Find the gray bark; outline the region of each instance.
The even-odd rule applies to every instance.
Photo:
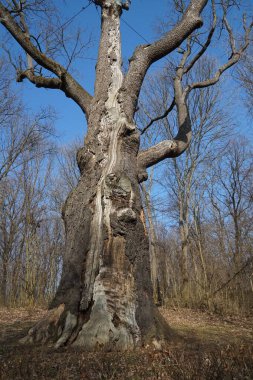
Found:
[[[102,34],[96,71],[97,77],[94,96],[90,109],[88,120],[88,133],[85,140],[85,146],[79,150],[77,156],[81,177],[77,186],[68,197],[63,209],[66,234],[66,243],[62,277],[57,293],[50,307],[48,318],[34,327],[23,341],[44,341],[53,337],[56,341],[56,347],[69,343],[89,349],[127,349],[150,341],[164,338],[168,331],[153,303],[150,273],[148,238],[145,233],[137,169],[137,155],[139,147],[139,135],[132,120],[127,119],[117,95],[122,85],[123,77],[121,69],[121,51],[119,31],[119,8],[115,7],[102,8]]]

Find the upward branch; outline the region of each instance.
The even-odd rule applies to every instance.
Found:
[[[172,104],[175,104],[177,109],[177,116],[179,129],[176,137],[172,140],[165,140],[150,148],[144,151],[141,151],[138,156],[139,180],[141,182],[147,178],[147,174],[146,169],[167,158],[177,157],[183,153],[188,147],[190,143],[192,134],[191,129],[191,123],[187,103],[187,94],[183,91],[182,80],[183,78],[185,65],[191,51],[190,46],[190,40],[188,37],[187,45],[187,49],[184,53],[176,71],[176,75],[174,79],[174,99]]]
[[[151,64],[167,55],[180,45],[194,30],[202,25],[202,21],[200,15],[206,5],[208,0],[192,0],[180,22],[162,38],[149,45],[142,45],[137,47],[130,61],[130,64],[128,72],[123,83],[120,96],[126,113],[131,120],[134,115],[139,94],[141,87],[147,71]]]
[[[140,182],[147,178],[146,168],[147,168],[169,157],[176,157],[180,155],[186,150],[190,143],[191,137],[191,122],[188,110],[187,99],[192,90],[198,88],[204,88],[216,84],[224,72],[238,62],[246,48],[248,47],[250,34],[253,27],[253,22],[247,27],[245,18],[243,21],[245,34],[243,43],[236,49],[235,39],[232,30],[226,18],[226,13],[224,17],[225,22],[224,22],[229,38],[231,54],[226,63],[219,67],[215,74],[212,77],[205,80],[189,84],[183,90],[182,81],[183,77],[203,54],[210,44],[216,24],[216,14],[213,6],[213,13],[214,21],[206,42],[200,51],[191,61],[187,66],[187,61],[191,54],[191,42],[192,36],[188,36],[187,48],[184,52],[183,56],[177,68],[174,83],[174,92],[175,94],[174,101],[177,108],[178,124],[178,135],[172,140],[165,140],[156,145],[151,147],[145,151],[141,151],[138,156],[139,176]],[[149,123],[148,127],[155,121],[159,120],[167,116],[167,111],[162,116],[154,119]]]
[[[62,90],[66,95],[68,97],[72,98],[88,116],[90,104],[92,99],[91,95],[70,75],[64,67],[41,52],[35,46],[30,39],[28,30],[26,27],[25,33],[16,22],[7,8],[0,1],[0,22],[5,27],[27,54],[30,57],[36,61],[41,66],[55,75],[58,78],[48,78],[40,76],[38,77],[34,74],[32,66],[28,67],[29,68],[18,75],[19,80],[26,78],[39,87],[52,88],[56,88]]]
[[[220,66],[216,72],[214,73],[213,77],[207,79],[203,81],[196,82],[191,84],[186,87],[185,92],[187,95],[194,89],[199,88],[203,88],[211,86],[218,82],[222,74],[238,62],[249,45],[250,41],[250,34],[253,27],[253,22],[247,27],[245,19],[243,20],[245,33],[243,42],[237,49],[235,44],[235,40],[232,29],[229,24],[227,20],[225,14],[224,19],[225,27],[228,33],[231,51],[231,54],[226,63]]]

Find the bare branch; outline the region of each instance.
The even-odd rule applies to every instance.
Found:
[[[202,47],[202,48],[191,61],[187,67],[185,67],[184,72],[184,74],[188,73],[196,62],[198,61],[205,52],[209,46],[211,42],[213,35],[215,31],[217,22],[217,18],[214,1],[212,1],[212,5],[213,21],[212,26],[207,37],[207,39],[205,43]]]
[[[192,89],[206,87],[213,85],[218,81],[222,73],[238,61],[249,43],[249,36],[252,24],[247,29],[244,23],[245,33],[245,41],[238,51],[235,48],[234,38],[232,34],[232,30],[226,21],[226,28],[230,36],[230,42],[232,51],[232,55],[229,59],[228,62],[219,68],[214,77],[204,81],[191,84],[184,89],[183,90],[182,81],[183,77],[190,69],[194,64],[202,55],[210,43],[216,24],[216,16],[213,12],[214,18],[213,27],[209,33],[207,41],[201,50],[187,67],[186,64],[187,60],[191,53],[191,46],[192,36],[188,37],[187,44],[187,48],[184,52],[176,71],[176,76],[174,80],[174,90],[175,94],[174,101],[177,109],[178,123],[179,128],[177,136],[172,140],[166,140],[144,151],[140,152],[138,156],[139,176],[140,182],[147,179],[146,169],[151,166],[167,158],[176,157],[182,154],[186,150],[190,143],[192,133],[191,130],[191,121],[189,115],[187,103],[187,97]],[[146,130],[150,123],[160,119],[163,117],[158,117],[149,123],[147,127],[143,128]]]
[[[21,1],[19,4],[15,1],[17,0],[12,0],[14,5],[17,10],[20,21],[21,26],[23,29],[24,34],[27,39],[30,39],[31,37],[29,31],[29,29],[26,23],[23,11],[23,4]],[[33,70],[33,62],[32,58],[28,53],[27,56],[27,63],[28,69]]]
[[[170,105],[161,116],[156,117],[152,119],[151,120],[141,131],[141,135],[145,133],[148,128],[155,122],[163,119],[166,118],[173,109],[176,104],[178,104],[179,100],[179,96],[181,97],[183,94],[181,82],[184,74],[184,67],[189,56],[191,52],[191,39],[190,36],[187,40],[187,47],[183,54],[180,62],[176,70],[176,78],[174,78],[174,91],[175,95]],[[179,95],[179,91],[181,92]]]
[[[188,108],[186,103],[187,99],[182,87],[182,79],[184,71],[184,66],[186,62],[187,58],[190,53],[190,44],[184,53],[180,63],[177,69],[176,76],[174,80],[174,87],[175,93],[174,104],[176,105],[177,111],[178,122],[179,128],[177,136],[172,140],[165,140],[150,148],[144,151],[141,151],[138,156],[139,177],[139,181],[141,182],[147,179],[146,169],[150,167],[167,158],[177,157],[183,153],[188,147],[190,143],[192,133],[191,132],[191,123],[189,115]]]
[[[180,156],[187,148],[189,146],[191,138],[191,126],[190,119],[188,113],[187,114],[184,121],[179,127],[179,131],[176,137],[172,140],[165,140],[155,145],[144,151],[141,151],[138,156],[139,178],[140,182],[147,179],[147,175],[146,170],[149,167],[154,165],[167,158],[171,158]],[[187,108],[184,104],[183,108]],[[182,113],[179,117],[183,117]]]
[[[230,25],[226,16],[227,12],[227,10],[223,3],[223,13],[224,11],[223,21],[226,29],[229,35],[230,46],[232,51],[232,54],[234,54],[236,53],[236,49],[235,40],[234,38],[232,29]]]
[[[18,71],[17,74],[17,82],[21,82],[25,79],[27,79],[37,87],[39,88],[43,87],[44,88],[57,89],[61,89],[62,85],[62,81],[60,79],[56,78],[47,78],[43,76],[34,75],[33,70],[27,69],[29,70],[23,71]]]
[[[223,289],[230,283],[242,272],[253,262],[253,258],[249,258],[244,265],[231,276],[226,282],[222,284],[219,288],[212,292],[208,298],[210,298],[214,296]]]
[[[229,59],[228,62],[220,67],[212,78],[210,78],[204,81],[192,83],[193,84],[188,85],[185,91],[189,94],[193,89],[200,88],[208,87],[213,85],[217,83],[219,80],[223,72],[225,71],[239,61],[240,57],[240,54],[237,54],[232,57],[234,58]]]
[[[167,117],[169,114],[173,109],[175,105],[175,99],[174,97],[170,105],[162,115],[154,118],[150,120],[150,121],[141,131],[141,135],[145,133],[149,128],[154,123]]]
[[[202,21],[200,15],[207,3],[207,0],[192,0],[181,20],[177,25],[162,38],[152,44],[139,46],[136,49],[133,56],[130,61],[130,67],[123,83],[120,96],[121,97],[125,112],[127,113],[131,120],[136,110],[136,105],[140,90],[142,84],[147,71],[151,64],[164,57],[180,45],[182,41],[186,39],[194,30],[202,25]]]
[[[60,88],[66,95],[74,100],[81,108],[88,116],[88,114],[92,97],[67,71],[64,67],[47,56],[39,51],[31,41],[28,35],[20,27],[14,20],[7,8],[6,9],[1,1],[0,3],[0,21],[29,56],[33,58],[37,63],[57,76],[62,83]],[[30,79],[31,74],[27,75],[22,76]],[[42,80],[40,80],[41,88],[43,85]],[[47,85],[48,81],[47,80],[43,82]]]
[[[234,36],[233,35],[232,30],[227,21],[225,21],[226,28],[229,35],[230,45],[232,52],[230,57],[227,62],[220,67],[216,72],[213,77],[203,81],[193,83],[187,86],[185,90],[185,94],[187,95],[194,89],[207,87],[216,84],[219,80],[221,75],[228,69],[238,62],[241,58],[244,52],[247,48],[249,44],[250,40],[250,33],[253,26],[253,22],[247,28],[244,20],[244,27],[245,33],[243,46],[242,44],[239,49],[236,49]],[[226,17],[223,19],[226,20]]]

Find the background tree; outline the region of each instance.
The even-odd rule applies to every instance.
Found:
[[[187,302],[194,296],[188,285],[190,272],[188,267],[190,243],[190,231],[192,220],[191,207],[197,212],[198,205],[196,194],[206,191],[206,183],[208,175],[214,162],[220,158],[224,148],[224,144],[231,130],[228,133],[228,119],[220,106],[221,96],[219,86],[196,90],[189,98],[188,105],[190,111],[193,137],[190,146],[183,157],[175,158],[164,165],[166,169],[160,168],[156,177],[162,172],[160,179],[156,179],[163,194],[167,194],[167,199],[160,195],[154,204],[157,210],[168,216],[168,219],[175,220],[179,227],[181,244],[180,265],[182,282],[180,286],[181,290],[181,301]],[[147,91],[152,92],[154,99],[147,98],[146,103],[141,105],[142,111],[145,115],[151,114],[155,116],[166,112],[166,106],[171,96],[171,64],[166,69],[156,77],[148,87]],[[176,126],[176,115],[172,113],[157,122],[158,136],[164,136],[170,138],[175,134]],[[194,79],[198,81],[210,75],[214,66],[211,60],[206,58],[198,62],[187,81]],[[207,288],[206,266],[199,239],[198,246],[199,257],[202,263],[203,275],[203,286]],[[150,103],[153,110],[147,110]],[[153,232],[150,236],[156,234]]]
[[[25,304],[30,300],[32,303],[39,299],[38,276],[39,244],[36,231],[44,216],[43,211],[45,205],[41,205],[45,187],[45,176],[48,172],[45,167],[48,166],[47,159],[54,152],[54,145],[51,138],[53,133],[52,123],[54,114],[49,110],[43,110],[36,115],[29,115],[24,111],[24,106],[12,88],[7,65],[1,60],[0,70],[1,74],[1,82],[0,95],[2,107],[0,111],[1,126],[0,131],[0,251],[1,272],[0,277],[1,290],[0,301],[2,305]],[[37,286],[36,294],[32,291],[31,286]],[[29,276],[33,276],[33,285],[29,285],[30,280]],[[29,242],[37,246],[32,249]],[[33,257],[29,258],[30,253]]]

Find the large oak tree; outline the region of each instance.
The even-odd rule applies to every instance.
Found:
[[[41,48],[36,37],[31,35],[25,13],[36,9],[36,1],[0,1],[0,21],[27,54],[27,68],[17,68],[18,81],[28,80],[36,86],[60,90],[77,103],[86,115],[88,130],[83,147],[76,154],[81,175],[77,186],[69,195],[63,208],[66,236],[66,242],[62,275],[58,290],[50,306],[48,316],[29,331],[26,341],[45,341],[52,339],[56,341],[56,347],[69,343],[87,348],[127,349],[144,343],[163,339],[166,334],[166,327],[153,302],[152,293],[148,245],[141,201],[139,184],[147,178],[147,168],[167,158],[179,156],[187,149],[191,138],[191,122],[186,99],[193,89],[215,84],[223,72],[237,62],[248,44],[250,28],[245,25],[245,35],[241,44],[237,45],[225,13],[230,2],[224,2],[222,24],[229,37],[231,53],[227,61],[214,72],[212,77],[200,82],[183,85],[183,78],[204,53],[210,44],[216,25],[215,3],[207,0],[192,0],[183,8],[183,2],[174,1],[181,14],[181,18],[175,26],[155,42],[137,47],[130,59],[127,72],[123,74],[122,67],[120,28],[120,17],[123,11],[129,9],[130,1],[112,0],[95,0],[90,2],[101,8],[101,35],[96,70],[96,77],[93,96],[86,91],[62,64],[58,63]],[[139,151],[140,135],[134,121],[138,99],[143,81],[150,66],[178,48],[185,41],[181,61],[175,71],[173,100],[165,114],[175,107],[178,115],[178,135],[173,139],[164,141],[143,151]],[[196,39],[196,30],[202,26],[201,12],[208,6],[212,9],[213,22],[205,40],[194,55],[192,47]],[[38,66],[50,72],[52,76],[43,76]],[[41,5],[44,1],[38,1],[37,6]]]

